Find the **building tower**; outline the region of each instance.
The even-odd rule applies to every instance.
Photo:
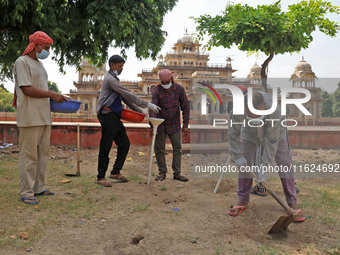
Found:
[[[292,81],[292,86],[296,88],[303,88],[308,89],[311,93],[311,97],[310,101],[305,104],[304,105],[308,111],[312,114],[313,117],[321,117],[321,88],[315,86],[315,79],[317,79],[316,75],[312,70],[312,68],[310,64],[304,60],[303,56],[302,59],[295,67],[295,71],[291,76],[290,81]],[[289,115],[296,117],[301,117],[302,113],[295,107],[289,107]],[[296,93],[289,98],[299,98],[303,96],[302,94],[298,94]]]
[[[258,62],[255,62],[254,66],[251,67],[250,72],[247,77],[247,79],[251,82],[249,83],[256,84],[261,84],[261,67],[256,63]]]
[[[74,86],[78,89],[71,89],[69,95],[72,99],[77,100],[83,102],[79,111],[81,113],[89,113],[96,114],[96,110],[99,93],[102,85],[103,80],[107,72],[105,66],[105,64],[100,68],[95,67],[88,59],[83,58],[80,65],[80,69],[78,77],[78,82],[74,82]]]

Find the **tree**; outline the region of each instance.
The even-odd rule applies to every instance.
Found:
[[[4,90],[5,92],[9,92],[5,87],[3,83],[1,83],[0,86],[0,88]]]
[[[335,117],[340,117],[340,82],[338,82],[338,87],[334,93],[333,112]]]
[[[332,110],[333,102],[331,96],[327,91],[323,91],[321,95],[322,101],[321,116],[324,117],[333,117],[333,108]]]
[[[51,90],[57,93],[61,93],[61,91],[59,91],[59,89],[56,83],[54,82],[48,81],[48,86],[49,90]]]
[[[12,66],[17,57],[21,55],[28,44],[28,36],[38,30],[46,32],[54,41],[52,47],[56,56],[55,58],[62,72],[65,64],[79,66],[80,61],[83,56],[92,60],[95,65],[100,66],[107,60],[107,53],[109,46],[124,48],[121,53],[125,57],[125,49],[134,46],[136,55],[139,59],[151,57],[155,59],[165,40],[166,32],[161,30],[164,15],[173,8],[178,0],[146,0],[142,1],[126,0],[109,0],[0,0],[1,13],[0,18],[0,80],[7,78],[12,79]]]
[[[0,112],[14,112],[16,108],[12,107],[13,101],[13,99],[14,95],[8,92],[8,91],[4,86],[3,84],[0,84]]]
[[[247,5],[238,4],[234,5],[228,4],[225,10],[222,14],[215,17],[208,15],[202,15],[198,18],[194,18],[197,25],[198,39],[203,39],[206,34],[210,36],[209,40],[206,46],[209,51],[212,46],[221,46],[229,48],[234,44],[242,51],[246,51],[252,53],[261,51],[268,56],[262,65],[261,73],[262,83],[263,87],[267,90],[267,68],[269,63],[276,54],[280,54],[297,52],[308,47],[309,43],[313,42],[312,32],[318,28],[320,31],[332,37],[340,30],[339,24],[324,16],[329,13],[335,13],[340,14],[340,8],[332,5],[331,3],[320,0],[309,0],[296,4],[290,5],[287,12],[281,12],[280,0],[271,5],[259,5],[255,8]]]

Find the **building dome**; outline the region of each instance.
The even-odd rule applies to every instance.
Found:
[[[82,57],[80,64],[80,67],[84,67],[90,65],[89,63],[89,59]]]
[[[193,37],[188,34],[186,34],[180,39],[178,40],[180,40],[184,43],[193,43]]]
[[[295,68],[295,72],[303,71],[304,72],[312,72],[312,68],[310,64],[304,60],[304,57],[302,57],[302,60],[297,64]]]
[[[251,73],[252,73],[256,74],[261,73],[261,67],[257,65],[256,61],[254,65],[254,66],[251,67],[250,72]]]

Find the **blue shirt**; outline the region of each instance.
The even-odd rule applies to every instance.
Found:
[[[120,117],[123,109],[122,104],[122,96],[119,94],[118,94],[114,101],[109,107],[109,109],[116,113],[117,113]]]

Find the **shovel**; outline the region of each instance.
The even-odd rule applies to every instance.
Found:
[[[80,175],[80,126],[78,123],[77,128],[77,170],[76,174],[65,174],[66,176],[73,177],[79,177]]]
[[[150,159],[149,168],[148,178],[147,185],[149,185],[151,180],[152,163],[153,159],[154,149],[155,139],[158,126],[165,120],[163,119],[150,117],[149,120],[152,123],[153,127],[153,135],[151,149]]]
[[[272,227],[269,231],[268,234],[275,234],[286,230],[289,224],[291,224],[297,216],[297,215],[294,210],[285,203],[280,197],[263,182],[258,183],[267,190],[270,194],[286,211],[288,215],[289,216],[281,216]],[[258,178],[257,177],[252,171],[251,173],[254,178]]]

